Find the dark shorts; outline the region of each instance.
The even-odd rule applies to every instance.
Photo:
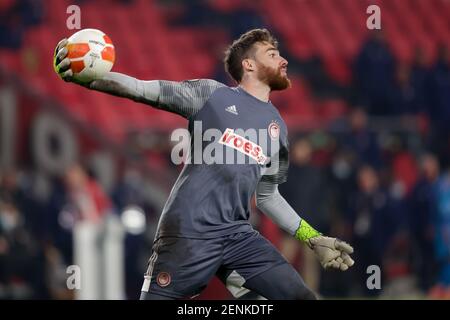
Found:
[[[190,298],[200,293],[208,284],[213,276],[217,275],[224,283],[234,296],[240,296],[246,290],[241,286],[248,280],[270,269],[287,262],[273,245],[256,231],[238,233],[214,239],[199,239],[166,237],[158,239],[154,244],[152,256],[150,257],[142,291],[177,299],[182,298]]]

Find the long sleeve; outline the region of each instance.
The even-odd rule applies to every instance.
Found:
[[[287,202],[279,192],[278,189],[278,184],[261,180],[258,184],[256,191],[256,204],[259,209],[270,218],[281,228],[293,236],[299,227],[301,220],[300,216],[295,211]]]
[[[143,81],[124,74],[114,72],[110,72],[104,78],[93,81],[89,86],[91,89],[130,99],[139,102],[144,103],[163,110],[178,114],[186,118],[188,118],[198,112],[216,89],[225,86],[217,81],[206,79],[189,80],[178,82],[174,81],[158,80]]]

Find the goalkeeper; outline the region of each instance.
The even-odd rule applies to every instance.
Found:
[[[278,192],[278,185],[287,180],[288,158],[287,128],[279,113],[269,100],[271,91],[287,89],[291,84],[286,72],[288,63],[279,53],[276,39],[265,29],[253,29],[244,34],[229,46],[224,60],[226,70],[237,83],[237,87],[229,87],[213,80],[201,79],[178,82],[161,80],[143,81],[123,74],[112,72],[100,79],[84,84],[87,88],[127,98],[178,114],[188,119],[194,153],[212,146],[219,146],[247,158],[245,164],[193,163],[188,159],[171,192],[161,215],[141,293],[141,299],[182,299],[196,296],[205,288],[213,276],[217,275],[236,298],[251,290],[268,299],[316,299],[315,295],[305,284],[301,277],[270,242],[253,229],[249,221],[251,198],[255,193],[257,207],[283,229],[314,251],[324,269],[347,270],[354,262],[349,255],[354,251],[350,245],[338,239],[322,235],[299,216]],[[66,47],[67,39],[62,39],[55,51],[54,68],[64,81],[74,82]],[[194,135],[205,133],[207,129],[217,129],[224,133],[219,141],[212,140],[196,146]],[[264,131],[266,136],[255,138],[239,135],[237,129]],[[277,146],[262,145],[263,140]],[[195,123],[203,124],[199,130]]]

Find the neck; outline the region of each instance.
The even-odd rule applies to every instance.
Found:
[[[264,102],[268,102],[269,100],[270,90],[271,92],[270,87],[266,84],[260,81],[256,81],[248,79],[243,79],[239,85],[242,88],[247,92],[258,99]]]

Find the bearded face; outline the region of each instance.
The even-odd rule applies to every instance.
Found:
[[[271,91],[277,91],[286,89],[291,87],[291,82],[287,76],[286,72],[286,68],[282,66],[275,68],[265,65],[261,63],[258,63],[258,79],[266,84],[270,87]]]

